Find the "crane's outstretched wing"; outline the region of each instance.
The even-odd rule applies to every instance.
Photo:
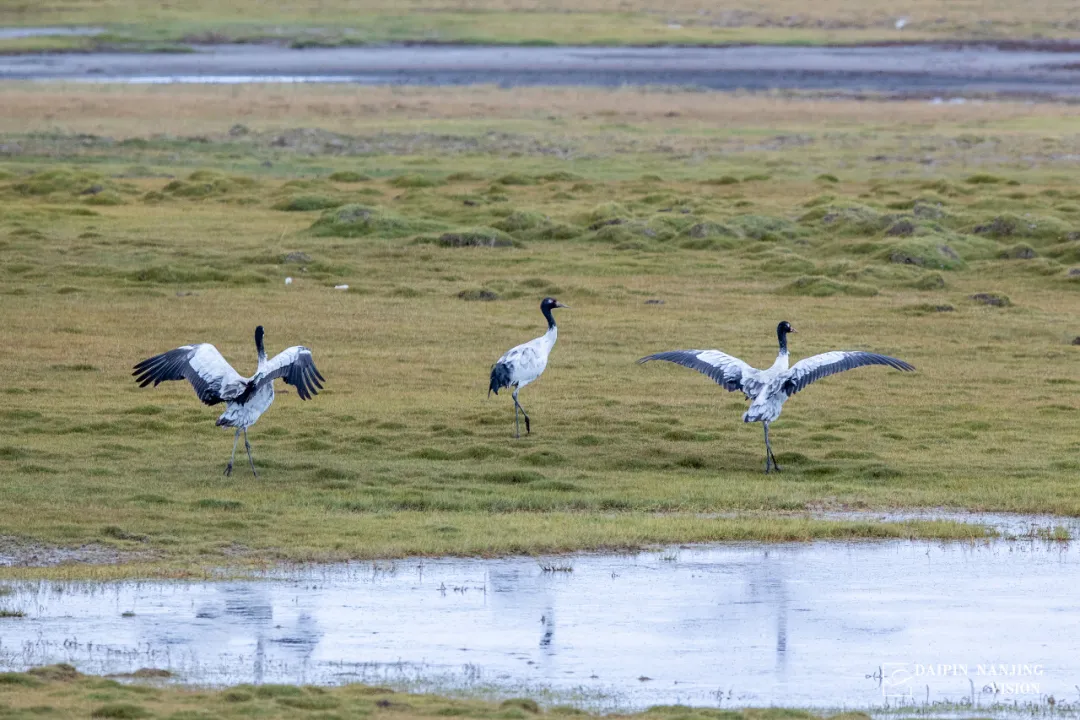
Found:
[[[741,391],[749,397],[755,397],[763,386],[758,377],[759,371],[741,360],[717,350],[678,350],[658,353],[641,358],[638,362],[643,363],[654,360],[661,360],[681,365],[698,371],[706,375],[729,391]]]
[[[318,390],[323,388],[321,382],[326,380],[315,367],[310,349],[302,346],[293,346],[283,351],[270,360],[266,368],[257,380],[257,385],[260,387],[280,377],[288,384],[295,386],[301,399],[306,400],[318,394]]]
[[[884,365],[903,371],[915,371],[913,366],[899,359],[874,353],[859,351],[831,351],[804,359],[796,363],[788,370],[778,376],[776,380],[782,383],[781,389],[787,396],[791,396],[815,381],[827,376],[862,366],[871,365]]]
[[[201,401],[209,406],[232,399],[242,391],[245,379],[236,372],[212,344],[204,343],[195,345],[186,345],[145,360],[135,365],[133,375],[143,388],[151,383],[155,386],[164,381],[186,379],[190,382]]]

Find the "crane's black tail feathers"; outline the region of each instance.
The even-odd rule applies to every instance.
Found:
[[[491,372],[489,390],[489,398],[492,391],[497,395],[500,389],[511,386],[511,369],[508,365],[501,363],[496,363],[492,368]]]

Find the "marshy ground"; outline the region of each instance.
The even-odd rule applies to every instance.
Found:
[[[883,523],[809,518],[807,510],[932,507],[1079,515],[1080,426],[1080,194],[1073,185],[1078,107],[1056,104],[865,102],[653,91],[376,89],[351,87],[104,87],[9,84],[0,125],[0,330],[6,348],[0,450],[6,512],[0,527],[9,556],[25,562],[24,548],[74,547],[134,566],[62,568],[51,573],[176,573],[223,564],[457,553],[527,553],[707,540],[980,535],[985,531],[951,522]],[[254,368],[253,329],[265,324],[269,351],[307,344],[328,383],[311,403],[285,392],[250,433],[262,477],[221,476],[231,443],[186,384],[140,390],[129,375],[134,362],[186,342],[212,341],[243,374]],[[919,369],[910,375],[869,368],[827,379],[792,399],[772,435],[784,474],[764,477],[761,427],[740,424],[744,403],[688,369],[634,365],[636,358],[663,349],[715,346],[757,365],[772,363],[780,319],[795,324],[794,358],[836,348],[873,350],[904,358]],[[574,307],[560,315],[560,338],[544,378],[521,393],[535,433],[514,442],[510,398],[485,398],[489,366],[506,348],[543,332],[538,300],[546,294]]]
[[[523,698],[497,702],[451,699],[428,695],[400,694],[384,687],[357,685],[333,688],[269,684],[242,685],[216,690],[146,684],[161,680],[150,671],[139,677],[144,684],[129,684],[116,679],[83,675],[70,665],[54,665],[34,669],[27,673],[0,673],[0,710],[6,718],[59,718],[82,717],[99,718],[234,718],[363,717],[414,720],[452,716],[482,720],[525,720],[529,718],[594,717],[574,707],[565,705],[542,710],[534,700]],[[712,720],[720,713],[731,720],[815,720],[823,716],[840,720],[867,720],[868,714],[849,712],[832,716],[779,708],[721,711],[674,706],[656,706],[643,713],[602,716],[668,720],[673,717]]]

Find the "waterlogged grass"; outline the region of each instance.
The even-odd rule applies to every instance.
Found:
[[[54,575],[190,574],[212,566],[429,554],[531,553],[711,540],[982,536],[985,530],[948,523],[891,524],[813,519],[814,510],[940,507],[1079,515],[1080,347],[1080,199],[1067,172],[1074,107],[1003,105],[935,109],[923,103],[831,103],[670,93],[370,91],[361,120],[340,120],[360,100],[332,89],[72,89],[14,87],[0,172],[0,333],[11,352],[0,388],[0,462],[6,505],[20,509],[0,517],[1,552],[49,563]],[[302,404],[288,386],[250,434],[261,476],[221,476],[232,442],[185,384],[139,389],[129,375],[134,362],[186,342],[213,341],[242,374],[254,371],[254,325],[266,325],[269,350],[308,344],[327,383],[320,396]],[[765,477],[761,427],[739,422],[745,403],[689,369],[634,364],[644,354],[678,347],[718,347],[759,366],[771,363],[780,319],[792,321],[795,358],[835,348],[870,349],[901,357],[919,368],[911,375],[870,367],[825,380],[794,397],[771,434],[784,473]],[[535,432],[515,442],[510,398],[486,396],[490,364],[506,349],[544,331],[537,303],[547,294],[573,307],[559,313],[560,338],[544,378],[521,393]],[[119,568],[71,567],[77,562],[127,562]],[[581,118],[551,130],[547,114]],[[27,133],[50,117],[50,135]],[[277,103],[262,126],[249,119]]]
[[[0,673],[0,705],[6,718],[143,718],[160,717],[183,718],[294,718],[322,710],[321,716],[411,719],[457,717],[481,720],[521,720],[545,717],[571,717],[590,718],[599,716],[566,705],[543,708],[534,699],[512,698],[497,702],[442,697],[434,695],[396,693],[388,688],[356,684],[328,688],[286,685],[239,685],[222,689],[187,688],[182,686],[129,683],[78,673],[70,664],[33,668],[25,673]],[[726,720],[815,720],[823,716],[804,711],[776,708],[721,711],[680,706],[655,706],[641,713],[603,716],[663,720],[675,717],[691,720],[715,720],[721,713]],[[830,717],[846,720],[867,720],[868,715],[848,712]],[[135,680],[159,677],[151,668],[134,673]]]

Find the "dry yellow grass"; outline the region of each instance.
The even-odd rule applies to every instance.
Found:
[[[915,0],[899,7],[881,0],[860,3],[853,0],[818,1],[811,5],[795,0],[766,0],[751,7],[728,0],[709,2],[702,0],[581,0],[426,0],[346,2],[342,0],[208,2],[203,0],[151,4],[134,0],[77,0],[36,2],[6,0],[0,4],[0,23],[20,25],[107,25],[117,38],[144,41],[217,41],[236,38],[282,39],[324,43],[347,42],[423,41],[605,43],[846,42],[905,41],[948,38],[1011,39],[1069,38],[1079,28],[1071,6],[1050,0],[1019,4],[1002,0],[970,0],[963,2]],[[901,31],[895,25],[902,18],[906,23]]]
[[[343,132],[381,128],[398,130],[402,121],[416,121],[431,125],[441,120],[500,121],[500,130],[534,129],[529,123],[546,123],[550,130],[552,120],[574,121],[573,133],[631,122],[644,129],[693,131],[703,134],[734,132],[749,135],[796,129],[856,128],[863,133],[916,132],[926,130],[957,133],[987,131],[1030,135],[1041,129],[1058,136],[1075,134],[1070,126],[1080,115],[1080,106],[1054,103],[993,102],[935,105],[922,100],[875,102],[853,100],[652,90],[631,88],[615,90],[547,88],[498,89],[488,86],[441,88],[398,88],[337,85],[144,86],[16,83],[4,84],[5,111],[0,117],[0,133],[24,133],[29,125],[71,133],[96,132],[118,137],[142,137],[151,132],[189,135],[226,131],[237,122],[258,130],[281,129],[309,123],[322,129]]]
[[[358,3],[341,0],[272,1],[248,0],[224,4],[202,0],[189,0],[166,3],[148,3],[137,0],[74,0],[34,2],[7,0],[0,5],[0,21],[17,24],[174,23],[268,24],[289,23],[326,26],[359,24],[365,16],[396,16],[442,14],[466,14],[482,18],[484,14],[606,15],[617,25],[619,16],[645,15],[659,23],[680,22],[692,27],[713,28],[770,27],[825,30],[894,29],[896,19],[907,18],[906,33],[894,33],[899,40],[913,33],[925,32],[987,35],[1007,31],[1022,35],[1036,28],[1057,29],[1063,32],[1076,30],[1076,19],[1069,4],[1044,0],[1019,5],[1005,0],[968,0],[963,2],[936,0],[914,0],[900,7],[882,1],[830,0],[808,4],[794,0],[766,0],[751,7],[728,0],[709,2],[702,0],[580,0],[407,0],[397,3],[386,0],[364,0]]]

